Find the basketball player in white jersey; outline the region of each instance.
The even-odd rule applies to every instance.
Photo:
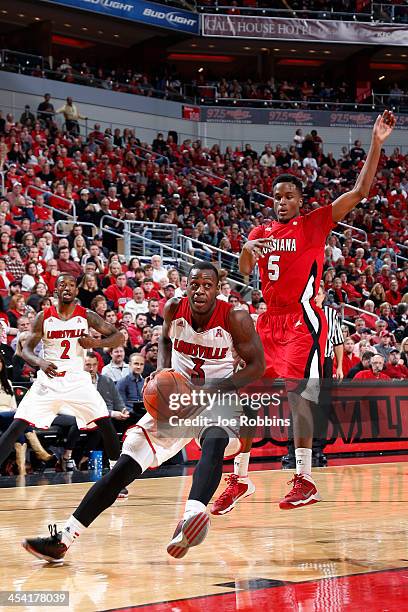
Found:
[[[107,508],[114,502],[119,492],[149,468],[158,466],[173,456],[195,437],[203,452],[193,475],[193,482],[183,515],[167,548],[168,553],[175,558],[182,558],[190,547],[203,542],[209,527],[208,504],[221,480],[224,455],[233,455],[240,451],[239,427],[230,426],[218,425],[218,415],[226,416],[226,407],[221,400],[207,415],[207,424],[179,430],[180,436],[169,437],[167,430],[157,426],[155,419],[147,414],[132,428],[127,431],[120,459],[112,470],[92,487],[59,533],[49,525],[51,537],[26,539],[23,543],[24,548],[36,556],[51,562],[62,560],[73,541]],[[265,366],[263,349],[249,313],[243,310],[234,310],[231,305],[216,298],[219,291],[218,271],[211,263],[201,262],[193,267],[188,277],[187,298],[173,298],[165,305],[163,332],[160,340],[157,372],[170,367],[190,378],[199,378],[207,391],[232,392],[259,379],[263,373]],[[235,371],[233,348],[246,365],[240,371]],[[234,416],[242,410],[239,403],[230,409]]]
[[[124,338],[122,334],[92,311],[86,309],[76,303],[77,285],[76,278],[68,274],[62,274],[57,278],[55,286],[58,298],[58,304],[38,313],[34,321],[32,330],[23,349],[23,358],[31,365],[39,368],[36,380],[17,408],[13,422],[0,439],[0,466],[10,453],[15,441],[29,425],[34,427],[47,429],[62,408],[66,408],[76,417],[78,428],[91,428],[97,426],[101,432],[108,457],[112,461],[118,460],[120,453],[120,444],[108,412],[105,402],[92,383],[90,374],[84,371],[85,350],[103,347],[116,347],[123,344]],[[89,327],[98,330],[104,337],[99,340],[89,337]],[[43,356],[37,356],[33,350],[41,340],[43,341]]]

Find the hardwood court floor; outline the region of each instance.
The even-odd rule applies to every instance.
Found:
[[[70,609],[80,612],[138,608],[165,612],[259,610],[317,612],[401,610],[408,609],[408,462],[326,468],[315,472],[324,501],[308,508],[286,511],[280,510],[276,503],[287,490],[286,483],[292,473],[279,471],[260,471],[250,473],[257,487],[256,493],[224,517],[213,517],[211,531],[203,544],[191,550],[184,559],[177,561],[167,556],[166,545],[181,515],[191,481],[190,476],[141,480],[129,487],[130,495],[127,501],[115,503],[75,542],[62,566],[52,566],[37,560],[21,548],[20,541],[27,535],[47,534],[47,523],[64,523],[91,484],[44,486],[0,489],[0,590],[66,590],[70,592]],[[27,608],[19,610],[41,610],[52,608]],[[0,607],[5,612],[17,607]]]

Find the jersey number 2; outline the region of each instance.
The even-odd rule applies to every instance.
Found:
[[[205,378],[205,373],[202,367],[205,363],[206,362],[202,359],[198,358],[191,358],[195,365],[191,373],[191,379],[199,379],[204,380]]]
[[[279,263],[278,263],[280,259],[280,255],[271,255],[268,260],[268,274],[269,280],[273,281],[277,281],[279,277],[280,273]]]
[[[63,359],[69,359],[70,341],[68,340],[62,340],[61,342],[61,346],[62,346],[64,350],[63,351],[60,358]]]

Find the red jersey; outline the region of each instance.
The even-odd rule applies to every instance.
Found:
[[[264,225],[254,228],[250,233],[247,239],[271,238],[271,245],[265,245],[258,263],[262,285],[262,293],[268,308],[283,307],[311,300],[317,293],[323,269],[324,249],[327,236],[334,225],[332,218],[332,206],[327,206],[313,211],[303,216],[294,217],[287,224],[272,220],[268,225]]]
[[[368,370],[363,370],[357,373],[353,380],[390,380],[390,377],[385,374],[381,372],[376,375],[375,375],[371,369],[366,369]]]

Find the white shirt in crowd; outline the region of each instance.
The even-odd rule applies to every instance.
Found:
[[[132,299],[127,302],[125,306],[124,314],[129,313],[132,315],[134,322],[135,320],[137,315],[140,314],[144,314],[148,312],[148,304],[146,300],[145,299],[142,303],[138,303]]]
[[[114,364],[111,360],[111,362],[102,368],[102,375],[104,375],[111,379],[115,384],[130,373],[129,366],[128,364],[124,363],[121,365]]]

